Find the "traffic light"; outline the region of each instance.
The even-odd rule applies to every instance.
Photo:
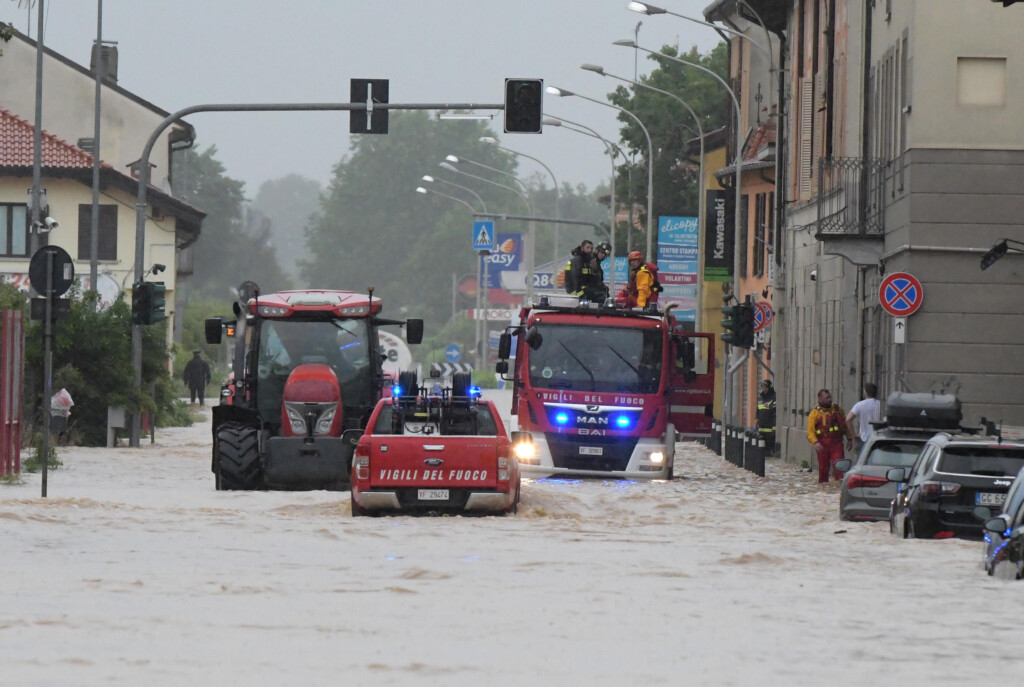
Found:
[[[141,282],[134,285],[132,296],[132,324],[147,325],[157,323],[166,319],[165,308],[166,288],[164,282]]]
[[[148,318],[152,305],[153,293],[152,284],[145,282],[141,282],[134,285],[132,295],[132,324],[148,324]]]
[[[725,343],[736,346],[739,345],[739,340],[738,335],[740,327],[740,305],[735,305],[731,306],[723,306],[722,313],[724,318],[721,322],[724,331],[720,339]]]
[[[745,348],[753,348],[755,345],[755,309],[753,305],[749,303],[739,304],[739,326],[737,332],[738,345]]]
[[[514,79],[506,78],[505,83],[505,94],[504,111],[505,115],[504,128],[505,133],[542,133],[542,103],[543,83],[542,79]]]
[[[149,315],[147,324],[152,324],[160,322],[166,319],[165,305],[166,303],[166,287],[164,282],[150,282],[151,290]]]

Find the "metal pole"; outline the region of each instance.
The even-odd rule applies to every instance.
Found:
[[[90,289],[98,292],[98,249],[99,215],[100,162],[101,110],[101,85],[104,72],[102,54],[103,47],[102,40],[102,0],[97,0],[97,34],[95,46],[96,53],[95,62],[94,130],[93,156],[92,198],[90,237]]]
[[[41,182],[41,154],[42,142],[41,135],[43,127],[42,118],[43,79],[44,33],[44,0],[38,0],[36,67],[36,85],[33,142],[33,178],[31,194],[31,223],[29,235],[29,255],[34,255],[39,246],[39,228],[41,224],[40,190]]]
[[[135,283],[141,282],[144,274],[146,209],[149,178],[149,159],[158,138],[164,129],[187,115],[200,112],[250,112],[285,111],[368,111],[367,103],[297,103],[293,104],[265,103],[249,104],[205,104],[186,107],[167,116],[156,126],[146,143],[139,161],[139,169],[136,216],[135,263],[134,267]],[[458,104],[428,103],[406,104],[379,103],[372,106],[376,110],[472,110],[483,109],[504,110],[504,104],[480,104],[468,103]],[[132,333],[133,363],[135,374],[133,391],[141,397],[142,368],[142,346],[141,325],[134,325]],[[130,442],[131,447],[138,447],[141,433],[141,416],[137,407],[132,415]],[[42,0],[40,0],[40,14],[42,11]],[[37,124],[37,137],[40,128]]]
[[[478,252],[477,257],[476,302],[476,307],[474,315],[475,342],[474,349],[477,370],[483,368],[481,340],[481,321],[480,316],[482,299],[481,297],[483,284],[482,283],[482,270],[483,260],[482,255]]]
[[[489,266],[491,251],[481,251],[483,263],[483,312],[484,316],[482,320],[482,365],[480,369],[486,368],[489,362],[489,322],[488,318],[489,302]]]
[[[51,417],[50,400],[52,393],[52,365],[53,305],[52,301],[53,285],[53,263],[54,255],[52,251],[46,251],[47,269],[45,304],[44,341],[44,382],[42,415],[43,421],[41,454],[41,494],[43,498],[47,497],[48,473],[48,464],[50,445]]]

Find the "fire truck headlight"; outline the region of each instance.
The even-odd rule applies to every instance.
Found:
[[[536,453],[535,445],[531,442],[521,442],[513,445],[513,451],[517,459],[522,460],[527,460],[533,458]]]
[[[662,464],[665,459],[664,453],[660,451],[657,451],[650,454],[649,458],[652,463],[658,464]]]

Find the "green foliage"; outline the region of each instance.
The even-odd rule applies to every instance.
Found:
[[[269,219],[271,239],[276,248],[276,257],[282,268],[294,281],[299,278],[298,261],[305,256],[305,247],[302,238],[310,217],[316,211],[322,189],[320,183],[297,174],[290,174],[281,178],[264,182],[252,202],[252,211]]]
[[[230,310],[230,302],[226,299],[196,297],[189,300],[183,312],[181,343],[176,349],[172,376],[184,396],[188,394],[183,381],[184,367],[193,356],[193,351],[200,350],[202,357],[211,365],[211,386],[219,393],[220,380],[227,377],[226,349],[228,344],[226,339],[219,345],[205,343],[205,319],[215,317],[221,317],[226,320],[235,319]],[[209,387],[206,396],[211,396]]]
[[[1,275],[0,277],[0,311],[5,310],[19,310],[28,313],[28,296],[12,284],[6,283]]]
[[[35,437],[35,442],[33,446],[33,453],[21,462],[21,471],[25,473],[34,473],[39,472],[42,468],[42,463],[39,457],[42,453],[42,435],[38,433]],[[63,464],[58,458],[55,442],[52,439],[56,437],[51,437],[51,443],[49,445],[49,456],[46,470],[51,471],[63,467]]]
[[[131,353],[131,308],[122,295],[105,311],[96,311],[98,293],[90,291],[81,294],[77,281],[68,295],[72,300],[70,318],[56,322],[52,353],[53,368],[52,393],[66,388],[75,402],[65,438],[68,442],[89,445],[105,445],[108,406],[140,407],[156,416],[158,426],[167,426],[166,420],[172,417],[171,409],[177,395],[166,368],[168,353],[165,343],[165,323],[143,328],[142,392],[141,397],[134,392],[135,375]],[[32,322],[26,329],[25,397],[26,419],[31,426],[38,428],[43,408],[43,322]]]
[[[9,42],[13,36],[15,30],[13,24],[0,22],[0,41],[5,42]]]
[[[216,157],[216,146],[210,146],[200,153],[193,149],[183,151],[174,161],[175,195],[208,213],[202,224],[202,233],[195,250],[195,270],[192,282],[200,292],[224,298],[230,289],[249,279],[255,281],[267,292],[290,288],[290,283],[277,262],[269,224],[265,217],[248,215],[244,210],[244,183],[226,176],[224,166]]]
[[[361,291],[373,284],[385,305],[385,317],[423,317],[430,337],[451,314],[451,276],[476,272],[475,257],[468,244],[472,219],[469,207],[434,193],[419,194],[414,191],[419,185],[462,199],[479,208],[479,202],[470,194],[439,181],[432,184],[421,179],[426,174],[471,188],[482,198],[488,212],[528,215],[527,205],[519,194],[471,177],[437,167],[450,153],[512,174],[517,172],[517,158],[489,144],[479,142],[481,136],[497,136],[484,123],[472,121],[437,121],[424,112],[391,112],[388,136],[355,136],[349,155],[336,165],[333,178],[306,230],[307,259],[301,263],[306,286]],[[577,189],[568,188],[560,203],[563,217],[579,211],[587,219],[604,217],[606,211]],[[533,190],[535,212],[554,217],[554,193],[541,176],[531,176],[527,183]],[[537,264],[549,259],[553,238],[553,225],[538,225]],[[503,185],[515,185],[512,179],[466,162],[456,167]],[[525,222],[500,222],[498,231],[527,233]],[[562,237],[563,252],[569,241]]]
[[[609,97],[610,102],[635,114],[648,129],[655,154],[653,212],[655,216],[696,216],[698,209],[698,127],[693,115],[674,98],[645,88],[619,86]],[[688,104],[695,114],[705,135],[729,122],[733,106],[728,92],[711,75],[650,54],[648,58],[658,65],[651,73],[641,78],[641,82],[679,96]],[[628,198],[645,206],[647,195],[647,168],[648,146],[644,133],[631,116],[620,114],[619,119],[623,124],[621,134],[625,146],[636,154],[636,163],[619,165],[617,199],[625,205]],[[727,48],[726,43],[720,43],[708,53],[700,55],[695,48],[682,54],[672,46],[663,47],[661,53],[708,68],[728,83]]]

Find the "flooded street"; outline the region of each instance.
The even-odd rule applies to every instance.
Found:
[[[519,514],[506,517],[350,518],[347,492],[216,492],[210,468],[209,422],[158,432],[157,443],[134,449],[60,449],[63,467],[49,474],[49,499],[39,499],[39,475],[25,475],[22,484],[0,487],[0,527],[6,547],[0,563],[0,648],[4,685],[359,684],[598,684],[857,685],[879,680],[910,685],[997,681],[1022,667],[1007,634],[1018,627],[1024,584],[990,579],[980,569],[981,544],[961,541],[901,541],[890,537],[886,523],[840,523],[836,486],[821,487],[791,464],[770,460],[764,480],[734,467],[697,444],[679,444],[674,482],[541,481],[524,483]]]

